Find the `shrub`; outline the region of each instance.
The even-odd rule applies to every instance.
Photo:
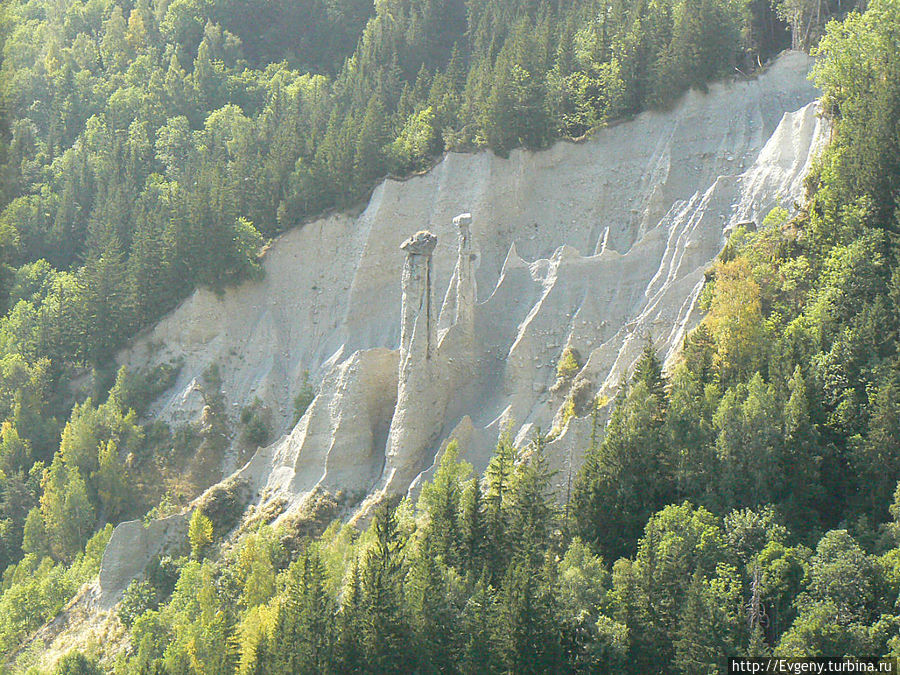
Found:
[[[122,624],[128,628],[132,627],[136,620],[148,611],[155,610],[172,595],[180,572],[178,565],[168,556],[163,557],[154,556],[146,570],[147,576],[143,579],[136,579],[126,588],[118,610],[118,615]]]
[[[102,675],[102,672],[97,664],[78,651],[71,651],[60,659],[54,671],[54,675]]]
[[[562,353],[557,368],[557,378],[560,380],[569,380],[576,375],[580,368],[576,351],[570,347],[566,347]]]
[[[203,496],[199,508],[211,522],[216,537],[224,536],[240,522],[249,497],[246,493],[247,484],[230,481],[224,484],[220,484],[213,487]]]
[[[242,442],[249,446],[265,446],[270,438],[270,423],[271,414],[259,398],[255,398],[251,404],[243,408],[240,418],[242,428],[240,437]]]
[[[136,619],[147,611],[158,607],[159,602],[154,588],[147,579],[132,581],[124,592],[118,611],[119,620],[125,627],[130,629]]]
[[[570,385],[580,369],[579,358],[578,352],[571,347],[566,347],[561,354],[557,367],[556,374],[557,376],[556,381],[551,388],[551,392],[555,393],[562,390]]]
[[[182,367],[182,360],[174,362],[160,364],[152,368],[130,371],[123,365],[117,372],[115,383],[110,391],[110,397],[116,400],[121,410],[126,411],[133,408],[139,415],[144,415],[152,402],[161,394],[173,386]]]
[[[300,389],[294,399],[294,414],[293,425],[297,424],[312,402],[315,397],[315,390],[312,385],[309,378],[309,372],[305,371],[302,377]]]
[[[580,416],[584,415],[590,411],[594,399],[592,383],[588,380],[580,377],[575,383],[572,390],[571,397],[573,404],[573,411],[576,415]]]

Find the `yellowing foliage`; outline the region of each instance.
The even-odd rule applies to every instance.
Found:
[[[194,511],[189,523],[188,535],[191,546],[192,556],[196,558],[200,558],[212,542],[213,538],[213,525],[209,518],[198,509]]]
[[[747,374],[756,370],[764,353],[765,326],[762,312],[760,287],[753,277],[751,266],[745,258],[739,257],[731,261],[719,263],[716,269],[715,285],[708,315],[704,321],[714,339],[716,347],[715,364],[721,375],[728,376],[740,373]]]

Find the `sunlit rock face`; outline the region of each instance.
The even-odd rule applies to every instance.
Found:
[[[697,300],[706,270],[737,223],[759,223],[776,204],[791,210],[802,197],[802,179],[825,136],[815,103],[817,92],[807,79],[811,61],[800,53],[787,53],[757,78],[713,85],[707,93],[689,92],[671,112],[649,112],[599,131],[582,143],[561,142],[542,152],[514,151],[507,160],[490,153],[448,155],[426,175],[380,184],[362,214],[334,214],[283,235],[266,253],[265,278],[227,291],[222,297],[200,289],[119,359],[135,367],[183,358],[179,382],[156,402],[153,414],[175,423],[196,418],[202,405],[195,384],[209,365],[218,364],[231,417],[257,396],[270,408],[282,437],[236,470],[261,499],[285,499],[291,509],[316,487],[364,496],[379,491],[403,493],[421,484],[449,438],[458,438],[462,457],[482,470],[501,431],[508,428],[520,444],[538,427],[545,432],[560,426],[560,410],[570,389],[553,387],[560,353],[569,345],[582,357],[573,382],[591,394],[611,393],[650,337],[662,357],[669,357],[698,318]],[[557,431],[548,451],[557,468],[577,467],[589,432],[587,420],[573,419]],[[299,422],[292,426],[292,404],[306,370],[318,385],[317,397]]]

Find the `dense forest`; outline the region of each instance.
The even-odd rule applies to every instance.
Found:
[[[681,361],[666,374],[649,347],[612,403],[609,426],[596,434],[567,506],[553,495],[541,436],[517,451],[505,437],[481,478],[450,451],[417,502],[382,502],[365,532],[330,520],[339,509],[323,494],[304,522],[274,529],[253,519],[229,537],[239,518],[226,494],[190,519],[191,552],[153,561],[146,578],[130,586],[117,615],[130,634],[130,648],[107,655],[100,644],[62,659],[59,673],[584,672],[717,672],[728,654],[900,654],[900,357],[897,331],[900,326],[900,1],[872,0],[863,14],[828,2],[744,0],[377,0],[318,0],[248,3],[227,0],[9,2],[0,20],[0,187],[0,559],[0,655],[6,660],[94,574],[114,522],[178,509],[165,494],[194,495],[179,479],[186,457],[210,451],[224,419],[200,429],[170,429],[141,417],[154,396],[169,386],[176,365],[141,374],[113,370],[114,351],[201,284],[218,290],[255,274],[264,241],[318,213],[359,204],[381,177],[426,169],[444,150],[539,148],[647,108],[670,106],[684,90],[737,70],[747,73],[792,41],[821,55],[814,70],[834,136],[808,180],[808,201],[795,218],[774,210],[757,232],[736,231],[711,272],[702,298],[707,317],[685,341]],[[204,384],[214,411],[219,374],[211,370]]]

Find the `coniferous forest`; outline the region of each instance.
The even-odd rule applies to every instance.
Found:
[[[449,450],[416,501],[382,501],[365,530],[341,523],[333,497],[322,494],[303,521],[276,528],[241,519],[227,493],[193,513],[185,555],[157,558],[116,609],[127,645],[84,644],[61,659],[56,673],[723,673],[728,655],[900,655],[900,0],[781,0],[258,0],[6,0],[0,22],[0,672],[27,672],[35,656],[18,650],[96,574],[114,523],[166,514],[199,492],[184,471],[188,456],[215,450],[224,421],[173,430],[144,416],[152,399],[171,385],[178,364],[148,372],[116,371],[114,353],[201,285],[218,291],[261,273],[258,256],[269,239],[329,210],[355,208],[387,175],[404,176],[427,169],[446,151],[538,149],[646,110],[670,108],[686,90],[736,72],[750,74],[787,46],[811,50],[832,139],[806,180],[807,200],[795,217],[777,208],[755,232],[736,230],[708,276],[701,300],[706,317],[686,339],[677,365],[665,371],[649,346],[609,405],[610,423],[594,437],[566,505],[555,494],[541,435],[520,449],[504,436],[481,477]],[[254,443],[266,439],[250,410],[244,431]],[[220,375],[212,369],[204,382],[214,402]]]

